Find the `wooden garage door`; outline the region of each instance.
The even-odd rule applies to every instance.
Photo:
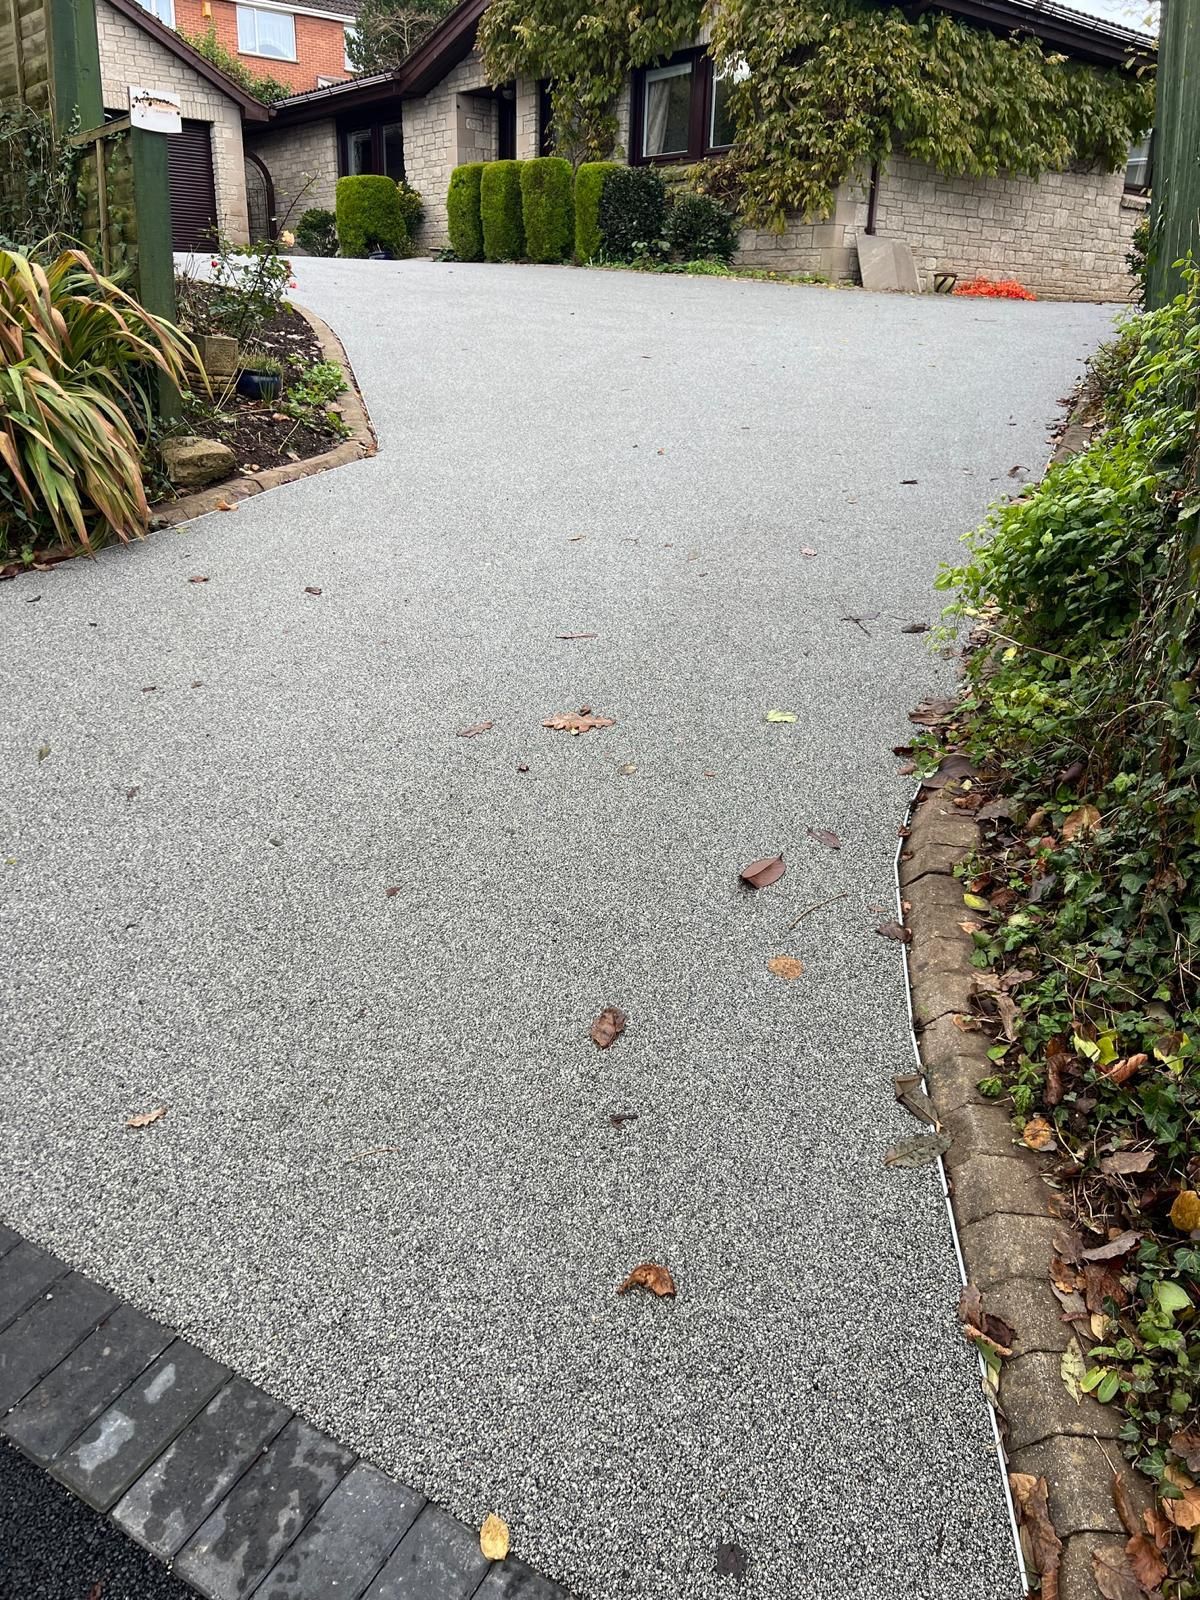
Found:
[[[217,217],[210,126],[207,122],[184,119],[180,133],[168,136],[168,163],[173,249],[178,251],[211,249]]]

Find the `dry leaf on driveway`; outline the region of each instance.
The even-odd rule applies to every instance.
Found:
[[[37,756],[39,763],[48,758],[51,752],[51,747],[47,742],[38,747]]]
[[[209,582],[208,576],[204,575],[192,575],[187,580],[189,584],[203,584]]]
[[[940,1127],[934,1106],[922,1087],[922,1075],[917,1072],[894,1075],[892,1082],[896,1099],[916,1118],[935,1128]]]
[[[306,586],[304,590],[305,594],[316,597],[320,597],[323,592],[321,588],[316,586]]]
[[[774,974],[790,981],[797,979],[803,975],[804,971],[803,963],[799,959],[785,955],[779,955],[768,959],[767,966],[768,970]]]
[[[139,1129],[147,1127],[159,1121],[165,1116],[167,1109],[165,1105],[147,1112],[135,1115],[126,1120],[125,1127],[132,1129]]]
[[[961,1291],[958,1312],[966,1336],[970,1339],[984,1337],[1001,1356],[1011,1355],[1016,1338],[1016,1331],[1003,1319],[985,1310],[982,1293],[976,1285],[969,1284]]]
[[[888,1168],[913,1168],[933,1163],[951,1147],[952,1139],[946,1132],[916,1135],[897,1142],[884,1154],[883,1163]]]
[[[1103,1546],[1092,1553],[1092,1568],[1097,1590],[1104,1600],[1144,1600],[1144,1592],[1132,1569],[1125,1550],[1120,1551],[1110,1546]]]
[[[457,737],[469,738],[477,736],[493,729],[494,725],[493,721],[486,721],[471,726],[464,729],[458,730]]]
[[[888,921],[878,926],[875,931],[886,938],[908,944],[913,939],[911,930],[894,921]]]
[[[1077,1339],[1071,1337],[1062,1355],[1060,1362],[1060,1375],[1068,1392],[1077,1404],[1081,1403],[1082,1395],[1080,1384],[1087,1371],[1087,1363]]]
[[[603,1009],[591,1025],[590,1037],[599,1049],[608,1049],[623,1032],[627,1023],[627,1016],[617,1008],[609,1006]]]
[[[1126,1483],[1120,1472],[1113,1472],[1111,1484],[1111,1494],[1114,1507],[1125,1530],[1132,1537],[1138,1535],[1140,1528],[1139,1519],[1132,1503]]]
[[[793,711],[781,709],[768,709],[765,715],[765,721],[769,723],[785,723],[790,724],[797,722],[797,714]]]
[[[599,636],[593,632],[580,632],[578,633],[562,633],[555,635],[558,640],[592,640]]]
[[[480,1547],[482,1554],[490,1560],[502,1561],[506,1558],[509,1549],[510,1535],[508,1525],[497,1514],[489,1514],[485,1519],[480,1532]]]
[[[596,728],[608,728],[616,725],[615,719],[591,714],[589,708],[588,712],[561,714],[543,720],[542,727],[558,731],[567,731],[574,735],[579,735]]]
[[[841,844],[839,836],[831,830],[823,828],[815,829],[809,828],[806,835],[832,850],[840,850]]]
[[[756,859],[742,869],[739,875],[742,881],[755,889],[766,887],[778,881],[784,874],[786,868],[781,854],[774,857]]]
[[[660,1297],[674,1297],[676,1293],[674,1281],[668,1269],[658,1264],[647,1262],[636,1266],[616,1291],[621,1296],[633,1288],[643,1288]]]

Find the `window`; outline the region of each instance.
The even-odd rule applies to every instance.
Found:
[[[660,68],[647,70],[644,75],[642,155],[648,158],[688,154],[689,147],[689,130],[693,94],[694,62],[688,61]]]
[[[387,124],[377,123],[342,130],[341,136],[342,150],[340,175],[359,175],[364,174],[385,175],[397,183],[405,177],[403,148],[402,125],[398,120]]]
[[[296,60],[295,21],[293,14],[242,5],[236,7],[239,53],[284,60]]]
[[[1136,143],[1130,150],[1126,170],[1124,187],[1128,191],[1144,192],[1151,187],[1152,149],[1153,134]]]
[[[374,172],[372,130],[367,128],[352,131],[347,136],[347,175],[355,175],[368,174]]]
[[[663,65],[639,70],[634,75],[631,142],[634,163],[684,161],[695,161],[731,147],[736,132],[730,106],[730,91],[749,74],[744,62],[722,74],[716,73],[713,61],[699,48],[678,53]]]
[[[175,21],[174,0],[140,0],[143,8],[165,25],[174,29]]]
[[[357,38],[357,30],[354,26],[348,25],[344,28],[344,67],[347,72],[352,72],[356,70],[351,58],[351,45]]]

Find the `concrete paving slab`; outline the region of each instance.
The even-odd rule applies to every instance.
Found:
[[[67,1264],[24,1240],[0,1258],[0,1331],[22,1315],[41,1298],[68,1271]]]
[[[25,1313],[0,1333],[0,1415],[12,1408],[92,1331],[116,1305],[116,1297],[77,1273],[69,1273],[50,1287]]]
[[[478,1533],[434,1506],[426,1505],[366,1594],[365,1600],[472,1600],[491,1562],[482,1555]]]
[[[892,897],[895,826],[907,793],[890,746],[908,741],[907,708],[951,685],[954,667],[902,627],[939,615],[932,572],[1044,442],[1044,424],[1112,319],[1106,308],[976,302],[569,269],[298,261],[299,294],[343,336],[380,434],[380,455],[86,562],[1,587],[0,805],[6,871],[0,954],[10,978],[0,1041],[0,1137],[11,1160],[4,1215],[473,1527],[494,1509],[513,1526],[513,1552],[587,1600],[720,1600],[715,1547],[731,1539],[751,1554],[747,1600],[1012,1599],[1019,1584],[977,1371],[955,1325],[956,1269],[936,1174],[882,1168],[885,1147],[912,1131],[889,1080],[911,1064],[901,951],[872,932]],[[673,1304],[613,1292],[640,1260],[669,1265],[680,1289]],[[782,849],[788,875],[758,896],[738,887],[739,866]],[[617,725],[573,739],[542,720],[588,703]],[[596,1052],[587,1028],[606,1004],[631,1019],[611,1051]],[[804,979],[785,984],[765,964],[781,952],[804,960]],[[135,1134],[125,1119],[162,1103],[168,1116]],[[808,838],[809,827],[838,832],[837,852]],[[845,895],[790,931],[800,910]]]

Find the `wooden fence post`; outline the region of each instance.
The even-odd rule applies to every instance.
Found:
[[[1181,275],[1174,265],[1191,251],[1200,266],[1200,5],[1194,0],[1164,0],[1160,38],[1154,154],[1151,259],[1147,288],[1147,306],[1153,310],[1169,302],[1182,288]]]

